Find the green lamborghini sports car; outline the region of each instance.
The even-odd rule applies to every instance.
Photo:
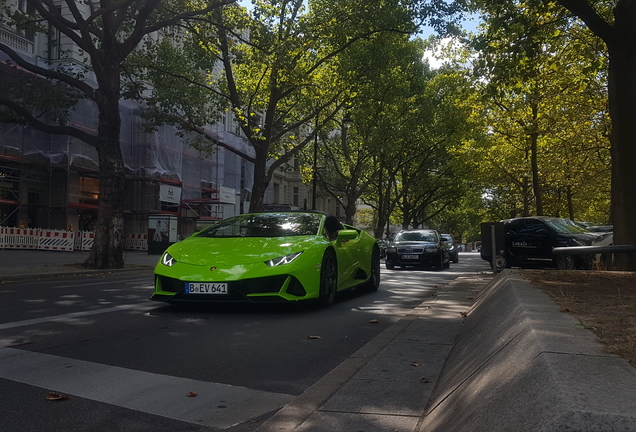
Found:
[[[162,301],[262,302],[316,300],[326,306],[333,304],[337,292],[354,287],[369,291],[377,291],[380,281],[380,251],[375,239],[366,232],[341,223],[335,217],[316,212],[277,212],[238,215],[223,220],[171,246],[164,252],[155,268],[155,292],[150,299]]]

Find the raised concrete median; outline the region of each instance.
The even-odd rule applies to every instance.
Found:
[[[572,316],[558,311],[558,307],[547,295],[511,270],[505,270],[486,287],[470,310],[450,355],[419,427],[421,431],[636,431],[636,369],[619,356],[603,352],[593,333],[585,328]]]

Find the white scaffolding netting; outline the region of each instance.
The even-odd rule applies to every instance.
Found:
[[[240,193],[242,188],[249,193],[253,184],[253,165],[238,155],[220,146],[212,145],[211,152],[203,153],[189,146],[173,126],[164,126],[155,131],[146,131],[137,104],[129,101],[122,101],[119,106],[122,120],[120,142],[124,166],[133,177],[151,179],[168,178],[182,183],[182,199],[200,199],[202,186],[210,188],[229,187]],[[26,126],[0,124],[0,142],[5,154],[62,167],[78,167],[97,172],[99,167],[97,151],[91,146],[73,137],[51,135],[43,133]],[[70,125],[95,134],[98,122],[98,109],[92,101],[84,100],[79,103],[71,114]],[[253,150],[242,137],[224,131],[224,124],[208,126],[208,132],[218,140],[244,154],[253,155]]]

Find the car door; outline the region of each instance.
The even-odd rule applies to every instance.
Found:
[[[334,247],[337,256],[339,277],[338,280],[339,289],[351,286],[354,282],[355,273],[359,267],[360,256],[363,255],[360,243],[360,233],[348,226],[342,224],[333,217],[328,217],[325,226],[326,231],[325,234]],[[354,231],[357,235],[352,235]]]
[[[505,227],[506,239],[506,250],[512,265],[531,266],[540,266],[553,261],[551,242],[552,232],[545,222],[538,219],[526,218],[509,222]]]

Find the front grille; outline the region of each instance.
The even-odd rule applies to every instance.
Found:
[[[158,281],[160,287],[162,291],[176,293],[183,292],[184,290],[185,283],[177,279],[167,277],[163,276],[157,276]]]
[[[424,252],[425,250],[425,248],[398,248],[397,251],[398,253],[405,254],[420,254]]]
[[[292,276],[290,282],[286,291],[289,294],[300,297],[304,297],[307,293],[300,281],[296,278]]]
[[[233,281],[229,282],[230,290],[237,290],[245,295],[259,293],[278,293],[282,287],[288,276],[286,275],[278,275],[269,277],[253,279],[248,279],[237,281]]]

